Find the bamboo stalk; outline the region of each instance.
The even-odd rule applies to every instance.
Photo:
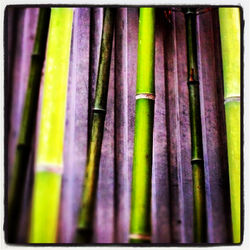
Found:
[[[138,52],[137,80],[136,93],[136,106],[135,125],[134,148],[132,183],[131,213],[130,224],[130,243],[146,243],[151,241],[151,187],[152,165],[153,128],[155,91],[154,86],[154,36],[155,10],[152,8],[140,8],[139,25]]]
[[[29,240],[30,243],[55,243],[56,241],[59,209],[61,182],[63,167],[63,144],[65,120],[66,102],[68,74],[70,50],[73,10],[68,8],[52,8],[51,15],[48,38],[44,84],[43,100],[41,114],[40,126],[36,159],[35,176],[33,194],[31,220]]]
[[[188,73],[189,104],[190,114],[191,140],[191,159],[193,178],[193,188],[194,210],[193,217],[194,215],[194,242],[199,243],[206,242],[206,209],[205,190],[204,167],[202,137],[201,117],[200,110],[199,83],[197,60],[196,30],[196,9],[186,9],[185,12],[186,29],[187,49]]]
[[[40,8],[35,40],[33,50],[31,57],[31,62],[28,83],[28,88],[26,94],[25,101],[23,109],[21,125],[18,141],[16,148],[15,158],[12,175],[10,182],[8,196],[8,242],[16,242],[22,202],[29,158],[31,149],[31,145],[35,127],[36,127],[36,117],[42,70],[44,62],[45,52],[48,30],[50,15],[50,8]]]
[[[128,11],[126,7],[117,9],[115,32],[115,105],[115,155],[114,188],[114,218],[115,222],[114,229],[114,236],[115,242],[124,243],[128,243],[129,221],[130,212],[129,199],[129,175],[128,152],[128,79],[128,41]]]
[[[223,66],[224,90],[224,94],[226,118],[227,140],[229,172],[230,187],[231,209],[232,222],[233,242],[236,243],[241,243],[241,168],[241,144],[240,146],[241,138],[240,124],[241,120],[240,115],[241,110],[240,105],[240,95],[241,87],[240,83],[241,79],[241,70],[240,59],[241,61],[240,34],[241,30],[240,23],[240,12],[239,8],[219,8],[220,33],[221,37],[222,58]]]
[[[97,186],[100,159],[104,125],[106,112],[109,78],[111,58],[113,34],[114,13],[114,9],[106,8],[104,11],[103,27],[102,36],[97,82],[91,127],[91,137],[90,137],[85,175],[81,207],[78,222],[76,237],[76,242],[81,243],[85,243],[90,242],[92,235],[92,231],[93,215],[95,203]]]

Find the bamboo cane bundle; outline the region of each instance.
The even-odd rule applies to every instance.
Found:
[[[241,30],[240,23],[240,12],[239,8],[219,8],[220,31],[221,39],[222,56],[223,68],[224,90],[225,109],[226,117],[227,141],[228,154],[229,174],[230,186],[231,208],[232,221],[233,241],[235,243],[240,243],[241,239],[241,176],[241,150],[240,139],[241,135],[240,126],[240,114],[241,110],[240,105],[240,94],[241,88],[240,84],[241,78],[241,69],[240,62],[241,58],[240,53],[241,53],[240,46],[240,34]]]
[[[29,240],[30,243],[56,243],[61,183],[63,167],[63,145],[66,102],[68,74],[70,50],[73,10],[68,8],[52,8],[51,13],[46,59],[43,99],[37,152],[36,159],[34,187],[33,194],[31,220]]]
[[[93,214],[94,210],[97,186],[99,167],[104,125],[106,112],[109,78],[111,57],[112,47],[113,33],[114,13],[114,9],[106,8],[104,11],[103,27],[100,54],[98,73],[95,97],[91,127],[90,139],[89,144],[83,191],[82,200],[76,235],[76,241],[79,243],[85,243],[90,241],[92,236],[92,230]]]
[[[199,86],[199,82],[197,62],[196,28],[196,9],[185,9],[186,32],[187,46],[188,77],[189,99],[190,118],[191,134],[191,160],[193,176],[193,188],[194,210],[193,217],[194,215],[194,241],[197,243],[206,242],[206,209],[205,190],[204,167],[203,154],[201,121],[200,108]]]
[[[50,14],[50,9],[46,8],[40,8],[35,41],[31,58],[31,62],[28,83],[28,88],[26,94],[25,101],[23,109],[21,125],[18,141],[16,149],[13,173],[10,181],[8,197],[8,242],[15,242],[16,240],[17,233],[20,215],[21,205],[22,202],[28,163],[29,159],[33,135],[36,124],[36,117],[42,70],[44,61]]]
[[[155,14],[155,10],[152,8],[140,8],[139,25],[138,52],[137,80],[136,93],[136,106],[135,125],[134,148],[132,183],[131,213],[130,224],[130,243],[137,243],[150,242],[151,232],[151,186],[152,164],[153,128],[155,91],[154,86],[154,36]]]

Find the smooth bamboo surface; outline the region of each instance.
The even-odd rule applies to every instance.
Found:
[[[21,126],[19,134],[18,142],[17,142],[15,158],[12,175],[10,180],[8,198],[8,242],[15,242],[17,239],[17,232],[21,214],[21,209],[25,185],[25,181],[28,169],[28,163],[31,152],[31,148],[34,131],[36,124],[36,117],[42,70],[44,61],[50,14],[50,9],[43,8],[45,9],[40,9],[38,20],[36,35],[33,51],[31,56],[30,73],[29,71],[28,87],[23,108]]]
[[[154,41],[155,19],[155,10],[152,8],[140,8],[139,21],[137,74],[136,95],[135,126],[134,147],[132,186],[131,208],[130,229],[130,242],[135,243],[151,242],[151,187],[152,165],[153,128],[154,108],[154,97],[155,93],[154,80],[154,58],[155,46]]]
[[[219,8],[220,31],[221,39],[222,58],[223,66],[224,91],[225,109],[226,119],[227,139],[229,174],[230,186],[231,208],[233,239],[234,243],[241,243],[241,130],[240,126],[241,122],[241,108],[240,104],[241,86],[241,33],[240,12],[240,8]]]
[[[32,243],[56,243],[61,187],[61,177],[63,169],[63,146],[65,119],[68,74],[72,26],[73,10],[66,8],[53,8],[51,12],[46,59],[43,99],[40,123],[37,154],[36,157],[35,178],[34,183],[29,242]]]

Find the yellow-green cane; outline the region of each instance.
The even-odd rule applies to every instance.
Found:
[[[240,125],[241,121],[240,114],[241,110],[240,105],[241,79],[241,36],[240,13],[240,8],[229,8],[219,8],[220,33],[221,37],[222,60],[223,64],[224,93],[224,97],[226,118],[227,140],[229,173],[230,188],[231,208],[232,221],[233,243],[240,243],[241,239],[241,138],[240,140],[241,134]]]
[[[29,241],[31,243],[56,243],[58,221],[60,197],[61,183],[63,167],[63,146],[66,106],[68,74],[70,51],[73,10],[68,8],[52,8],[49,30],[47,48],[45,75],[44,82],[44,86],[38,144],[35,167],[35,176],[32,205],[31,222]]]

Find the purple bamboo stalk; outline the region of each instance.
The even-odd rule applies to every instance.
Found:
[[[18,10],[18,24],[17,29],[18,31],[16,39],[16,46],[13,65],[13,76],[12,83],[13,87],[12,94],[11,106],[10,115],[10,129],[8,137],[9,144],[8,145],[8,180],[10,177],[10,175],[14,161],[15,151],[17,141],[20,127],[22,113],[22,109],[24,101],[26,91],[27,87],[27,82],[29,73],[29,69],[31,57],[30,56],[33,48],[34,40],[36,29],[36,23],[34,20],[38,13],[38,9],[30,8],[23,8]]]
[[[198,60],[200,83],[200,95],[203,142],[204,158],[204,164],[206,179],[208,230],[208,242],[213,243],[221,243],[230,242],[230,210],[229,191],[226,155],[226,135],[223,99],[223,93],[222,68],[221,61],[218,57],[221,53],[219,49],[219,23],[217,14],[215,9],[206,13],[199,15],[197,21]]]
[[[66,120],[66,125],[64,141],[64,170],[62,184],[62,190],[60,216],[59,233],[59,242],[64,243],[72,243],[77,223],[78,211],[80,206],[83,178],[82,174],[86,159],[88,119],[88,105],[86,105],[86,100],[88,100],[89,86],[89,63],[90,57],[89,53],[90,39],[90,8],[76,8],[74,13],[71,48],[70,67],[69,71],[68,90]]]
[[[130,186],[129,181],[128,150],[128,80],[127,78],[128,74],[127,70],[128,62],[128,42],[127,37],[128,29],[127,8],[118,8],[116,17],[115,50],[115,188],[114,186],[115,194],[115,242],[122,243],[126,243],[128,238],[129,224],[129,203],[130,199],[129,190]]]
[[[169,180],[168,175],[169,169],[167,147],[168,142],[167,141],[166,117],[167,113],[166,108],[166,100],[168,97],[166,96],[165,75],[166,72],[164,66],[164,45],[163,41],[165,28],[163,21],[163,14],[161,9],[156,9],[155,38],[155,90],[156,94],[154,119],[153,154],[152,185],[152,243],[169,243],[171,239],[170,223],[169,188]]]
[[[165,42],[165,55],[167,74],[167,79],[166,83],[167,87],[167,91],[166,95],[167,101],[167,119],[168,141],[169,169],[170,191],[171,221],[171,242],[178,243],[191,243],[192,241],[193,208],[192,197],[192,174],[190,164],[190,151],[191,149],[190,140],[188,100],[188,92],[186,86],[186,53],[185,32],[183,32],[184,18],[182,13],[172,12],[171,17],[171,23],[170,25],[166,19],[165,23],[166,27]]]

